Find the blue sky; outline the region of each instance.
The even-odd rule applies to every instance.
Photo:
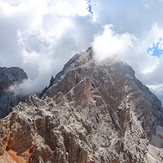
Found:
[[[27,92],[37,91],[45,87],[49,81],[50,77],[60,71],[65,63],[75,54],[86,50],[89,46],[93,46],[96,52],[96,57],[102,59],[116,54],[120,57],[122,61],[126,62],[132,66],[136,72],[136,76],[163,100],[163,77],[161,76],[163,68],[163,57],[162,53],[163,45],[163,23],[162,19],[163,15],[163,1],[157,0],[138,0],[134,1],[128,0],[123,1],[119,0],[66,0],[42,0],[38,1],[28,0],[0,0],[0,66],[7,66],[5,67],[15,66],[22,67],[27,73],[30,78],[19,87]]]
[[[158,39],[160,40],[156,43],[153,43],[152,47],[150,47],[147,49],[147,53],[153,56],[157,56],[159,58],[161,54],[162,56],[163,52],[163,49],[159,47],[160,43],[161,41],[162,43],[162,39]]]
[[[88,4],[88,8],[87,8],[90,14],[93,14],[91,2],[91,0],[86,0],[87,4]]]

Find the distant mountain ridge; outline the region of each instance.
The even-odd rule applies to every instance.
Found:
[[[8,68],[4,67],[0,67],[0,118],[2,118],[6,116],[11,112],[11,108],[16,105],[22,100],[24,99],[24,97],[17,95],[16,97],[12,92],[8,91],[8,90],[10,86],[15,84],[16,83],[21,83],[22,81],[23,80],[28,78],[26,73],[25,73],[23,69],[16,67],[12,67]]]
[[[134,70],[127,64],[113,58],[108,59],[102,62],[96,62],[92,48],[90,48],[85,52],[77,55],[70,60],[64,67],[62,71],[57,74],[55,78],[52,78],[49,86],[44,92],[41,99],[34,95],[27,98],[25,102],[19,103],[8,116],[0,121],[0,162],[3,163],[7,160],[8,163],[82,163],[163,163],[163,111],[160,100],[145,86],[136,78]]]

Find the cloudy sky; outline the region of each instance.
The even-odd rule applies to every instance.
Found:
[[[136,76],[154,92],[163,100],[163,78],[162,74],[163,68],[163,23],[162,19],[163,15],[163,0],[123,0],[52,0],[0,0],[0,67],[6,67],[17,66],[23,68],[26,72],[28,74],[29,80],[25,81],[19,88],[28,91],[36,91],[41,90],[48,84],[50,77],[60,71],[65,63],[69,59],[75,54],[85,50],[92,45],[96,53],[96,56],[100,61],[107,57],[117,55],[124,61],[131,65],[136,72]]]

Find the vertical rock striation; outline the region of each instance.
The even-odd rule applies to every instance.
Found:
[[[53,79],[53,83],[43,94],[41,99],[34,95],[27,98],[25,102],[19,103],[7,117],[0,121],[0,162],[4,162],[7,160],[8,163],[18,162],[41,163],[129,163],[133,163],[137,162],[142,163],[159,163],[163,162],[162,152],[163,154],[163,110],[160,102],[155,95],[150,92],[149,89],[136,79],[134,70],[128,65],[118,60],[113,59],[109,59],[101,63],[97,63],[93,57],[93,52],[90,47],[87,52],[77,55],[70,60],[59,74]]]

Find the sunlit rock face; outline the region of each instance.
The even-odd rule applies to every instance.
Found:
[[[151,163],[162,162],[163,132],[163,110],[160,102],[155,95],[150,92],[148,88],[135,78],[135,72],[130,66],[116,59],[108,59],[102,62],[95,61],[92,49],[90,47],[87,52],[76,55],[66,64],[61,72],[57,74],[50,86],[42,95],[41,99],[34,95],[27,98],[25,102],[19,103],[7,117],[0,121],[0,162],[17,163],[29,162],[30,163],[110,163]]]
[[[19,103],[19,101],[23,100],[24,98],[23,96],[15,95],[13,92],[9,91],[9,87],[12,85],[20,83],[25,79],[27,79],[27,75],[21,68],[15,67],[7,68],[3,67],[0,67],[0,118],[2,118],[9,114],[11,112],[11,108]]]

